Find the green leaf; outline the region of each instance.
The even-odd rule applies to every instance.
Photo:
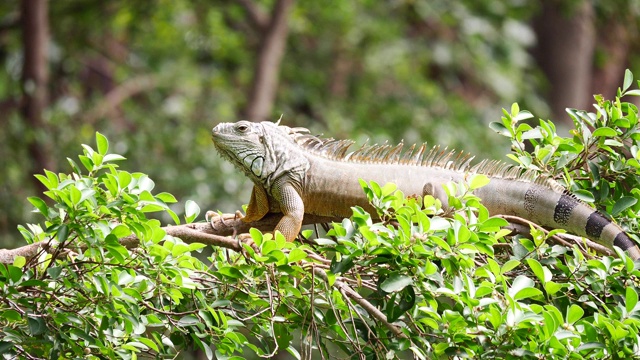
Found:
[[[187,315],[178,320],[178,321],[177,325],[180,326],[184,327],[188,326],[192,326],[196,325],[200,323],[200,319],[197,317],[193,315]]]
[[[518,275],[514,280],[512,286],[508,289],[508,293],[511,297],[515,298],[516,294],[521,291],[527,289],[532,288],[536,285],[535,284],[531,279],[523,275]]]
[[[108,152],[109,144],[108,140],[105,136],[98,132],[96,132],[96,140],[98,152],[99,154],[104,155]]]
[[[123,171],[118,171],[117,175],[119,188],[120,187],[122,189],[126,188],[131,182],[132,178],[132,176],[129,172]]]
[[[195,202],[191,200],[187,200],[185,204],[185,215],[186,223],[191,223],[199,215],[200,211],[200,210],[199,206]]]
[[[293,248],[289,253],[288,258],[288,262],[290,263],[299,261],[306,258],[307,256],[306,252],[301,249],[297,248]]]
[[[579,199],[585,202],[590,203],[594,202],[595,199],[593,195],[590,191],[584,189],[580,189],[572,192]]]
[[[109,234],[105,239],[105,247],[110,255],[119,263],[121,264],[125,263],[127,258],[129,257],[129,253],[127,249],[119,243],[117,239],[113,234]]]
[[[410,277],[405,275],[400,274],[396,272],[392,274],[380,284],[380,289],[388,293],[391,293],[399,291],[412,284],[414,280]]]
[[[70,158],[67,158],[67,160],[75,173],[77,174],[81,174],[81,171],[79,167],[78,166],[75,161]]]
[[[563,285],[552,281],[548,281],[544,283],[545,292],[546,291],[548,295],[553,295],[559,291],[563,288]]]
[[[523,133],[522,134],[521,138],[522,140],[533,139],[539,139],[543,138],[543,136],[540,128],[534,128],[536,129],[529,130]]]
[[[3,319],[14,322],[17,322],[22,320],[22,316],[21,315],[18,311],[11,309],[4,311],[0,313],[0,317]]]
[[[181,243],[176,243],[171,250],[171,253],[174,258],[176,258],[185,253],[189,252],[189,247],[187,244]]]
[[[517,116],[517,115],[519,112],[520,111],[518,103],[513,102],[511,108],[510,115],[513,117]]]
[[[542,296],[543,295],[542,291],[538,289],[533,287],[529,287],[521,290],[516,293],[514,297],[514,300],[520,300],[528,298],[537,297]]]
[[[11,265],[6,265],[6,267],[8,274],[9,280],[14,283],[16,283],[22,278],[23,272],[21,268]],[[4,266],[1,263],[0,266]]]
[[[482,187],[488,184],[490,181],[489,177],[483,174],[474,174],[471,178],[469,182],[469,186],[471,190],[474,190]]]
[[[177,199],[171,194],[167,192],[161,192],[163,193],[156,194],[155,197],[166,203],[176,203],[177,201]]]
[[[568,310],[567,313],[566,320],[567,318],[567,323],[572,324],[581,319],[584,314],[584,310],[579,306],[575,304],[572,304]]]
[[[54,280],[55,280],[59,277],[62,272],[62,267],[58,266],[54,266],[47,269],[47,274]]]
[[[501,268],[500,274],[504,274],[510,271],[520,265],[520,261],[516,260],[510,260],[503,264],[503,266]]]
[[[63,224],[59,226],[57,230],[57,237],[59,242],[62,243],[66,241],[68,237],[69,231],[69,229],[67,225],[65,224]]]
[[[122,238],[128,236],[132,233],[131,231],[126,225],[120,224],[113,229],[111,230],[111,234],[112,234],[118,238]]]
[[[628,69],[626,69],[624,78],[622,91],[625,92],[631,85],[633,81],[633,76],[632,72]]]
[[[621,212],[634,205],[637,203],[637,199],[635,197],[627,196],[623,196],[614,204],[611,213],[612,216],[616,216],[621,213]]]
[[[80,155],[78,156],[81,162],[88,171],[93,171],[94,167],[93,161],[88,157],[84,155]],[[79,170],[78,168],[78,173],[80,173]]]
[[[47,189],[51,189],[53,187],[49,180],[46,176],[40,174],[36,174],[34,175]]]
[[[630,286],[626,288],[625,305],[627,312],[630,313],[633,311],[636,306],[638,302],[638,295],[636,291],[633,287]]]
[[[113,161],[119,161],[127,159],[121,155],[117,154],[107,154],[103,156],[102,162],[105,163]]]
[[[45,202],[41,198],[37,197],[28,197],[28,201],[42,214],[46,217],[47,215],[48,217],[48,207]]]
[[[137,337],[136,340],[144,344],[158,353],[159,349],[156,343],[151,340],[147,338],[141,337]]]
[[[483,222],[482,223],[481,225],[483,230],[488,231],[497,231],[501,228],[509,225],[509,222],[502,218],[495,217],[491,217]],[[493,229],[494,230],[490,230],[488,229]]]
[[[29,331],[31,336],[37,336],[42,334],[46,332],[47,328],[44,319],[40,317],[28,317],[27,320],[29,327]]]
[[[261,246],[261,250],[263,255],[267,255],[270,252],[278,248],[277,245],[276,241],[272,240],[264,240]]]
[[[511,131],[503,124],[499,122],[491,122],[489,125],[490,128],[499,134],[505,136],[510,137],[511,135]]]
[[[530,112],[526,110],[521,110],[523,111],[519,111],[519,113],[512,119],[516,122],[526,120],[532,118],[533,118],[533,116]]]
[[[167,209],[166,206],[164,206],[160,204],[148,204],[144,206],[139,210],[145,213],[150,212],[159,212],[164,211]]]
[[[154,181],[150,179],[147,175],[138,173],[135,175],[139,175],[137,183],[138,188],[141,190],[151,191],[155,186],[155,185]]]
[[[244,277],[244,276],[237,268],[230,266],[224,266],[219,268],[217,272],[227,277],[235,279],[239,279]]]
[[[536,259],[532,258],[531,258],[526,259],[526,260],[529,266],[538,279],[543,283],[547,281],[542,265]]]
[[[81,192],[76,186],[72,185],[69,187],[70,197],[71,201],[74,206],[78,204],[79,203],[82,196],[82,194]]]
[[[617,135],[617,131],[613,129],[608,127],[600,127],[602,128],[598,128],[593,132],[592,136],[595,137],[613,137]]]
[[[26,258],[23,256],[17,256],[14,258],[13,265],[14,266],[20,268],[22,268],[26,263]]]
[[[178,216],[175,212],[170,209],[166,209],[165,211],[167,212],[174,222],[174,223],[178,225],[180,224],[180,220]]]
[[[207,247],[208,245],[201,243],[199,243],[195,242],[197,243],[192,243],[188,244],[188,247],[189,251],[198,251],[199,253],[199,250]]]

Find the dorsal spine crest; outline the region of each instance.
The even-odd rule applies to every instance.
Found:
[[[468,153],[451,150],[436,145],[427,150],[427,144],[413,144],[406,149],[403,142],[394,146],[387,143],[369,145],[368,140],[354,151],[348,151],[356,143],[351,140],[340,140],[311,135],[308,129],[300,127],[292,128],[285,126],[279,126],[301,149],[317,156],[336,161],[359,163],[397,164],[410,166],[433,167],[460,172],[479,173],[496,178],[534,183],[548,187],[560,192],[565,190],[563,186],[555,181],[532,170],[525,170],[513,165],[507,164],[497,160],[484,160],[475,165],[470,165],[474,157]]]

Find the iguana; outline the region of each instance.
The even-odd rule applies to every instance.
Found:
[[[300,230],[304,214],[337,217],[349,217],[352,213],[351,206],[360,206],[369,211],[373,211],[358,179],[380,183],[394,183],[406,195],[432,195],[445,203],[443,184],[453,181],[460,182],[472,174],[480,173],[489,177],[490,183],[474,191],[492,215],[501,214],[518,216],[543,226],[564,229],[577,235],[586,237],[610,248],[615,245],[625,251],[634,260],[640,258],[640,249],[622,228],[568,192],[557,182],[497,161],[483,161],[473,166],[469,165],[472,157],[461,153],[441,151],[437,147],[429,150],[425,144],[412,146],[405,151],[403,145],[365,145],[353,151],[348,150],[355,142],[312,136],[306,128],[291,128],[277,123],[240,121],[236,123],[220,123],[212,129],[213,142],[218,152],[246,174],[255,183],[244,219],[248,222],[259,220],[268,213],[282,213],[283,216],[274,229],[280,231],[288,241],[293,241]]]

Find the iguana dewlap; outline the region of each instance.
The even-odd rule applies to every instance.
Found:
[[[547,227],[565,229],[572,233],[589,238],[609,248],[616,246],[627,252],[634,260],[640,258],[640,249],[618,225],[576,198],[553,181],[530,173],[521,174],[521,169],[498,162],[483,162],[470,167],[471,157],[451,152],[443,152],[436,148],[427,151],[426,145],[415,145],[404,151],[402,146],[381,145],[363,146],[349,153],[352,141],[320,138],[310,135],[307,129],[281,126],[275,123],[242,121],[235,123],[221,123],[214,127],[212,133],[213,142],[219,153],[240,169],[255,183],[244,220],[254,221],[271,212],[284,214],[276,228],[291,242],[299,233],[304,213],[322,216],[349,217],[352,213],[351,207],[356,205],[373,212],[358,179],[384,184],[392,182],[407,195],[421,195],[430,194],[442,200],[443,185],[450,181],[461,182],[471,174],[480,173],[490,177],[489,184],[475,191],[491,214],[515,215]]]

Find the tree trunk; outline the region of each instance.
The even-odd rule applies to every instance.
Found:
[[[275,4],[267,26],[264,29],[260,44],[253,78],[248,101],[244,114],[248,120],[257,121],[267,120],[271,114],[277,91],[281,62],[285,51],[288,32],[288,15],[295,0],[278,0]]]
[[[24,57],[22,80],[23,98],[21,110],[28,129],[25,133],[25,142],[32,161],[29,171],[33,174],[42,172],[44,168],[53,169],[48,149],[49,145],[40,135],[45,134],[44,127],[43,112],[47,106],[48,100],[48,40],[49,36],[48,21],[48,5],[47,0],[22,0],[21,7],[21,21],[23,37]],[[37,179],[33,178],[35,184],[38,189],[44,190],[43,186]]]
[[[570,123],[570,120],[564,109],[568,107],[583,109],[591,104],[587,101],[591,93],[591,75],[595,42],[594,11],[590,1],[584,1],[568,3],[551,0],[544,0],[542,8],[542,12],[534,21],[534,27],[538,40],[538,45],[534,52],[537,61],[547,77],[549,84],[548,102],[550,106],[552,119],[564,121]]]
[[[608,99],[615,98],[618,87],[622,87],[625,69],[628,64],[628,57],[630,50],[630,44],[633,40],[629,30],[632,26],[623,16],[608,19],[602,28],[607,30],[599,32],[597,42],[598,49],[604,56],[603,61],[594,64],[593,75],[590,94],[600,94]],[[588,100],[592,102],[594,101],[591,96]]]
[[[353,69],[353,64],[349,56],[346,46],[341,39],[338,39],[333,52],[333,62],[331,68],[331,72],[328,89],[332,98],[343,100],[347,95],[349,82],[349,76]]]

